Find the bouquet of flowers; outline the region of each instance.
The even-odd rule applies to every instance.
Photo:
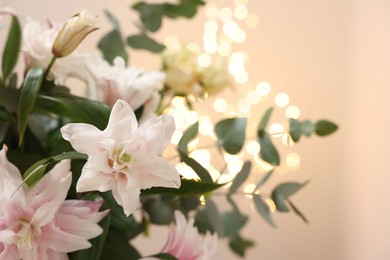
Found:
[[[229,179],[223,177],[228,169],[226,165],[219,171],[194,157],[197,148],[190,144],[199,136],[199,123],[196,119],[191,125],[178,127],[175,123],[175,101],[190,115],[196,101],[220,93],[225,87],[232,86],[223,60],[219,59],[202,67],[198,66],[196,54],[185,46],[164,51],[165,46],[152,39],[149,34],[160,29],[162,18],[193,17],[204,2],[183,0],[178,3],[148,4],[143,1],[132,6],[141,16],[141,33],[127,37],[127,46],[137,49],[142,48],[162,54],[163,66],[159,71],[147,72],[127,65],[127,48],[117,20],[111,14],[107,13],[114,26],[113,30],[104,36],[98,44],[103,56],[77,52],[77,47],[88,35],[97,29],[95,17],[84,10],[72,17],[63,25],[52,22],[44,25],[29,19],[22,25],[15,10],[0,7],[0,16],[9,17],[9,23],[4,23],[2,30],[9,29],[1,59],[0,92],[0,140],[2,144],[0,155],[0,259],[141,259],[212,259],[217,249],[218,238],[226,238],[232,250],[242,256],[254,243],[239,234],[249,217],[240,211],[233,198],[234,194],[249,194],[258,213],[268,224],[275,226],[269,204],[273,202],[278,212],[293,212],[307,220],[289,198],[307,183],[285,182],[277,185],[269,196],[259,192],[282,161],[268,127],[273,109],[267,109],[255,128],[256,162],[268,166],[250,192],[240,189],[253,170],[251,160],[244,161]],[[212,155],[228,158],[241,152],[247,139],[247,117],[230,116],[216,122],[209,136],[217,150]],[[327,120],[309,121],[290,118],[287,131],[283,133],[291,144],[311,135],[325,136],[334,132],[338,126]],[[140,235],[148,235],[150,224],[169,225],[169,236],[165,246],[158,252],[142,255],[132,245],[131,240]],[[86,85],[85,97],[70,93],[69,78],[78,78]],[[212,200],[217,190],[225,196],[232,210],[223,213]],[[24,72],[20,73],[16,66],[22,55]],[[167,158],[166,149],[177,154],[174,158]],[[185,176],[183,169],[192,173],[192,177]]]

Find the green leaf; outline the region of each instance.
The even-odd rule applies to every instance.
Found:
[[[3,141],[8,131],[10,124],[9,122],[5,122],[0,120],[0,143],[3,143]]]
[[[301,122],[301,130],[303,134],[307,137],[310,137],[312,134],[314,130],[314,126],[311,121],[307,120],[305,120]]]
[[[62,154],[46,158],[39,161],[35,163],[31,166],[24,172],[23,177],[24,183],[25,183],[30,186],[41,178],[43,175],[47,166],[52,163],[58,162],[62,160],[69,159],[73,160],[77,159],[81,159],[86,160],[87,156],[83,154],[81,154],[77,152],[68,152]]]
[[[174,256],[166,253],[160,253],[158,254],[157,254],[150,256],[146,257],[149,258],[155,258],[165,260],[177,260],[179,259]]]
[[[17,113],[18,111],[18,105],[20,96],[20,92],[19,91],[15,89],[9,88],[3,87],[5,88],[0,87],[0,106],[4,107],[7,111],[13,113]]]
[[[280,157],[278,152],[272,142],[269,136],[265,131],[261,130],[258,133],[258,140],[260,144],[260,158],[274,166],[276,166],[280,165]]]
[[[245,134],[247,122],[247,118],[229,118],[220,121],[216,124],[215,129],[218,139],[218,145],[223,147],[227,153],[231,154],[235,154],[239,153],[243,146],[245,141]]]
[[[5,46],[3,52],[2,63],[2,67],[3,81],[5,81],[8,77],[14,68],[17,62],[20,50],[21,40],[21,30],[19,22],[16,16],[12,16],[12,20],[10,28]]]
[[[148,50],[155,53],[159,53],[165,49],[164,45],[159,43],[145,34],[137,34],[139,35],[134,35],[130,36],[127,38],[127,42],[129,46],[135,49],[141,49]]]
[[[262,130],[263,131],[265,131],[265,129],[268,123],[273,111],[273,107],[269,107],[271,108],[267,109],[262,118],[258,126],[258,132]]]
[[[210,199],[206,201],[205,209],[206,213],[206,214],[213,229],[220,237],[223,237],[224,233],[224,227],[222,219],[217,207],[214,202]]]
[[[289,126],[289,133],[293,141],[295,142],[299,141],[302,131],[301,133],[301,125],[299,121],[295,119],[291,118],[290,117]]]
[[[179,152],[180,153],[184,153],[182,154],[188,155],[188,145],[191,141],[193,139],[198,135],[199,122],[197,122],[187,128],[180,140],[177,147]]]
[[[124,213],[123,208],[116,202],[111,192],[105,192],[100,194],[104,199],[104,200],[110,210],[111,220],[111,225],[119,230],[130,231],[137,229],[140,225],[135,220],[133,215],[129,215],[128,218]]]
[[[204,234],[208,231],[211,232],[215,232],[214,228],[213,227],[210,222],[208,215],[205,209],[201,209],[197,211],[195,217],[195,222],[194,224],[197,228],[199,232],[199,233]]]
[[[162,4],[143,4],[139,11],[141,20],[147,29],[152,32],[156,32],[161,26],[162,22],[162,18],[164,14],[164,8]]]
[[[121,30],[119,21],[107,10],[104,11],[104,12],[107,17],[114,28],[116,30],[120,33],[120,37],[121,35]]]
[[[110,224],[110,214],[109,214],[99,222],[99,224],[102,228],[103,229],[103,233],[97,237],[89,241],[92,245],[91,247],[86,249],[77,251],[70,254],[69,256],[70,260],[77,260],[96,259],[100,259],[101,257],[102,252],[108,232]]]
[[[187,156],[187,155],[180,153],[181,159],[181,161],[185,163],[193,169],[202,181],[207,182],[213,182],[213,180],[210,174],[207,169],[206,169],[194,159]]]
[[[237,254],[242,257],[245,257],[246,250],[249,248],[254,246],[255,245],[253,241],[249,240],[247,240],[238,235],[237,235],[230,240],[229,243],[230,248]]]
[[[237,174],[233,180],[231,187],[230,185],[229,193],[234,193],[246,180],[249,176],[251,168],[251,163],[250,161],[246,161],[243,165],[242,168],[238,174],[237,172]]]
[[[71,119],[71,121],[92,124],[100,129],[104,129],[107,125],[110,113],[110,109],[103,103],[85,98],[75,96],[71,95],[60,97],[53,96],[39,95],[37,101],[36,107],[55,114],[61,117],[65,117]]]
[[[253,201],[256,207],[256,209],[257,211],[264,220],[273,227],[277,227],[276,226],[272,219],[270,210],[268,205],[263,199],[260,195],[254,194],[253,197]]]
[[[253,192],[255,192],[269,179],[273,172],[273,168],[272,170],[265,172],[261,178],[256,185],[256,186]]]
[[[105,244],[103,248],[102,256],[101,260],[113,260],[111,259],[120,260],[137,260],[143,258],[139,253],[134,247],[130,245],[128,238],[125,232],[117,230],[113,228],[110,228],[107,236]]]
[[[38,95],[42,82],[44,76],[44,72],[42,68],[33,68],[29,70],[26,76],[24,84],[21,91],[18,109],[18,123],[19,143],[19,147],[22,143],[24,134],[28,123],[28,119],[32,111]]]
[[[337,130],[338,128],[339,127],[335,124],[329,121],[325,120],[320,120],[316,122],[314,127],[315,129],[315,133],[319,136],[326,136],[331,134]]]
[[[148,213],[151,223],[159,225],[167,225],[171,223],[173,221],[174,215],[173,209],[165,202],[160,199],[152,199],[148,201],[143,205],[144,210]]]
[[[285,200],[295,193],[308,183],[309,182],[306,182],[302,184],[294,182],[286,182],[288,183],[283,183],[276,186],[272,192],[271,197],[275,204],[278,211],[283,212],[287,212],[290,210],[289,209],[286,204]]]
[[[308,220],[303,214],[291,201],[287,199],[286,201],[287,201],[294,213],[300,217],[306,224],[309,224],[309,221]]]
[[[212,191],[221,187],[226,184],[219,184],[211,182],[200,182],[193,180],[182,179],[181,181],[181,185],[179,189],[159,187],[154,187],[150,189],[140,191],[142,195],[167,194],[171,194],[179,196],[192,195],[201,195]]]
[[[119,31],[115,29],[103,36],[99,42],[97,47],[102,51],[105,60],[106,60],[111,64],[113,64],[114,59],[119,56],[123,58],[126,65],[128,62],[128,55],[125,49],[125,46],[121,35]]]
[[[244,226],[247,222],[249,217],[238,214],[234,211],[232,212],[225,212],[222,217],[223,219],[225,234],[225,236],[229,237],[233,237],[237,235],[238,233]]]

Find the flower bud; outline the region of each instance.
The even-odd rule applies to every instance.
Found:
[[[56,37],[55,41],[52,48],[52,52],[56,58],[64,57],[68,55],[73,52],[87,35],[92,32],[99,28],[95,26],[96,18],[97,17],[91,16],[85,9],[78,14],[69,19],[59,32]]]

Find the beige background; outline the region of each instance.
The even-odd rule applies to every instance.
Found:
[[[299,171],[283,177],[284,180],[311,180],[310,185],[292,198],[310,220],[310,225],[306,225],[293,215],[274,215],[279,228],[275,230],[268,226],[251,210],[247,199],[241,198],[242,208],[251,215],[251,220],[244,230],[243,235],[256,240],[257,247],[249,251],[246,259],[288,260],[327,260],[331,259],[360,260],[390,260],[390,229],[388,225],[390,214],[388,207],[390,195],[390,174],[387,165],[390,152],[390,119],[389,115],[390,81],[390,0],[280,0],[272,1],[259,0],[248,3],[250,11],[260,16],[260,25],[255,29],[248,30],[247,42],[240,47],[250,54],[248,66],[251,82],[269,81],[277,92],[287,92],[293,102],[301,108],[303,118],[315,119],[320,117],[332,119],[340,125],[340,131],[335,135],[326,139],[313,138],[295,147],[302,157],[302,165]],[[119,17],[126,32],[135,32],[131,22],[137,20],[129,10],[130,1],[115,1],[93,0],[83,1],[3,0],[3,6],[13,6],[20,14],[31,16],[42,21],[49,19],[61,21],[84,8],[100,16],[99,23],[102,29],[88,39],[82,48],[91,50],[101,34],[107,31],[107,23],[101,11],[107,8]],[[191,23],[181,20],[175,24],[167,23],[159,37],[175,33],[186,42],[201,40],[203,16],[201,14],[196,21]],[[165,241],[165,228],[152,229],[153,240],[140,240],[136,243],[145,252],[157,251]],[[142,52],[133,55],[131,64],[151,69],[158,68],[158,60]],[[229,251],[224,240],[219,248],[218,259],[237,259]],[[232,2],[214,1],[220,5]],[[161,229],[162,236],[155,235]]]

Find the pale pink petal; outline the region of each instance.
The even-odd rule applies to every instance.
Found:
[[[21,184],[22,180],[20,172],[13,164],[9,162],[6,155],[8,148],[4,143],[2,150],[0,152],[0,180],[6,178],[10,180],[17,185]]]
[[[156,186],[175,188],[179,188],[181,184],[180,177],[175,167],[174,167],[167,161],[163,158],[156,156],[153,159],[153,164],[147,167],[145,167],[142,169],[150,175],[148,177],[140,180],[142,190],[143,189],[147,189]]]
[[[56,216],[56,225],[63,231],[70,234],[87,239],[92,239],[90,238],[96,237],[102,233],[102,228],[97,224],[93,222],[88,219],[83,219],[79,217],[73,215],[69,215],[58,213]]]
[[[65,200],[68,191],[71,184],[71,180],[72,176],[70,170],[70,160],[63,160],[56,165],[53,169],[46,173],[42,179],[31,188],[29,196],[32,198],[30,207],[37,208],[46,203],[52,201],[56,201],[61,203]]]
[[[106,211],[99,212],[99,209],[103,202],[104,201],[96,201],[76,200],[66,200],[62,205],[58,212],[64,214],[76,216],[83,219],[87,219],[92,222],[94,223],[98,223],[102,219],[108,214],[109,210],[104,210]]]
[[[117,202],[117,203],[123,207],[125,215],[128,216],[135,211],[139,204],[140,188],[137,182],[130,178],[127,180],[122,180],[117,182],[117,186],[112,189],[112,192],[113,196]]]
[[[20,260],[20,258],[18,250],[16,245],[14,244],[10,244],[12,245],[6,245],[3,251],[0,252],[0,259],[9,260]]]
[[[14,231],[5,229],[0,231],[0,243],[10,244],[15,243],[19,240],[18,239]]]
[[[60,252],[56,252],[52,250],[48,249],[47,252],[48,260],[68,260],[69,258],[67,254],[65,253]]]
[[[36,227],[41,227],[47,224],[53,220],[55,215],[59,208],[62,203],[62,201],[51,201],[46,203],[42,206],[37,209],[30,223]]]
[[[51,249],[58,252],[71,252],[87,248],[88,248],[92,245],[86,239],[78,236],[67,233],[63,231],[58,227],[54,226],[53,224],[49,224],[44,227],[42,231],[42,235],[39,238],[38,243],[43,246]]]
[[[103,192],[110,190],[112,185],[113,185],[113,177],[109,174],[97,171],[94,169],[89,169],[87,165],[83,167],[83,169],[80,177],[77,183],[76,188],[77,192],[84,192],[96,190]],[[85,163],[88,164],[89,162]]]
[[[162,151],[166,148],[169,143],[173,133],[175,129],[174,119],[169,115],[161,115],[163,116],[155,117],[151,118],[140,125],[139,131],[143,139],[147,146],[147,151],[154,154],[158,155],[162,153]]]
[[[98,152],[100,147],[99,142],[103,137],[104,133],[94,126],[89,124],[79,123],[71,123],[66,125],[61,128],[61,133],[64,139],[70,142],[73,148],[77,151],[85,154],[92,155]]]
[[[118,100],[115,104],[112,109],[107,127],[104,131],[107,135],[116,139],[117,140],[125,140],[130,139],[131,135],[137,129],[138,125],[134,112],[128,103],[122,100]]]

